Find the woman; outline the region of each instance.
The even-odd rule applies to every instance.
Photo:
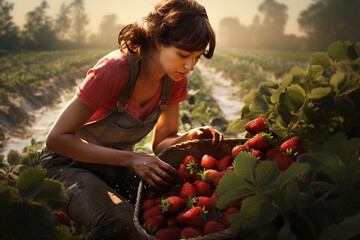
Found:
[[[77,91],[75,96],[56,121],[46,139],[46,145],[41,154],[41,166],[47,170],[47,177],[55,179],[63,183],[68,197],[66,212],[72,219],[88,228],[85,239],[140,239],[133,223],[134,204],[139,178],[158,191],[165,191],[176,181],[177,173],[173,167],[154,156],[133,152],[133,147],[155,127],[152,146],[155,155],[173,144],[195,139],[212,138],[214,146],[222,141],[222,134],[210,127],[203,127],[191,130],[183,134],[178,134],[179,103],[187,98],[187,74],[192,71],[201,56],[211,59],[215,46],[215,35],[209,22],[205,8],[195,1],[187,0],[164,0],[157,4],[154,11],[144,18],[142,24],[129,24],[122,29],[118,38],[120,49],[105,56],[89,71],[84,81]]]

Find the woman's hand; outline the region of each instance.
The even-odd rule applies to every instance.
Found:
[[[223,135],[217,130],[212,127],[208,126],[204,126],[206,127],[201,127],[193,129],[188,132],[188,140],[201,139],[212,139],[212,146],[217,147],[221,144],[221,142],[223,139]]]
[[[165,192],[171,188],[176,182],[178,174],[176,170],[168,164],[158,158],[154,156],[142,154],[137,154],[137,157],[131,161],[131,166],[130,166],[141,179],[155,189],[160,192]]]

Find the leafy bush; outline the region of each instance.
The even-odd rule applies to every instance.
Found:
[[[338,132],[345,132],[348,137],[360,136],[360,57],[360,43],[353,43],[345,41],[337,41],[330,45],[327,53],[317,52],[310,58],[309,67],[305,70],[295,66],[289,73],[285,74],[281,83],[267,82],[260,84],[257,90],[251,91],[244,99],[244,106],[241,114],[241,118],[231,123],[227,131],[239,133],[244,131],[244,124],[250,120],[260,116],[265,117],[268,121],[270,130],[283,139],[296,135],[300,136],[308,147],[315,148],[321,146],[329,136]]]
[[[54,213],[60,210],[64,205],[66,198],[65,192],[60,182],[45,178],[45,170],[40,168],[38,158],[36,152],[42,144],[42,142],[37,142],[33,139],[30,146],[26,147],[22,153],[12,150],[8,153],[7,163],[4,162],[4,156],[1,156],[0,171],[0,225],[1,239],[22,239],[61,240],[70,239],[71,235],[70,230],[66,226],[58,224],[55,220]]]
[[[281,142],[293,136],[300,136],[310,151],[297,157],[297,161],[278,175],[272,162],[262,161],[258,164],[252,155],[240,152],[234,161],[235,170],[224,175],[219,184],[217,192],[219,196],[218,207],[225,208],[235,199],[244,198],[241,208],[241,212],[230,216],[232,231],[237,232],[245,225],[253,232],[247,239],[265,239],[294,240],[313,239],[326,240],[331,239],[354,240],[360,237],[360,126],[360,43],[353,43],[346,41],[337,41],[330,45],[327,53],[315,53],[310,59],[310,65],[306,70],[296,67],[286,74],[280,84],[269,82],[264,83],[247,95],[244,100],[245,104],[240,119],[233,121],[228,127],[229,131],[240,133],[245,131],[244,126],[249,121],[258,117],[265,117],[268,122],[268,127]],[[311,176],[310,180],[304,176]]]

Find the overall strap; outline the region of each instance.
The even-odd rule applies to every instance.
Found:
[[[121,95],[119,99],[119,102],[126,104],[128,103],[131,95],[133,91],[135,86],[136,80],[138,78],[139,72],[140,67],[138,62],[136,60],[136,56],[137,55],[128,53],[127,55],[128,69],[128,80],[124,89],[123,90]]]
[[[160,97],[161,101],[163,101],[167,102],[171,100],[171,96],[172,90],[173,80],[166,74],[164,77],[161,95]]]

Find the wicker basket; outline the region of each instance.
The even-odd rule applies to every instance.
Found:
[[[158,157],[162,160],[168,163],[172,166],[177,169],[181,163],[182,159],[189,154],[190,154],[199,159],[206,153],[218,159],[220,159],[226,156],[231,155],[231,151],[233,147],[239,144],[242,144],[247,140],[243,139],[225,139],[219,148],[215,149],[211,144],[211,140],[198,140],[188,141],[178,144],[171,146],[159,154]],[[139,232],[145,239],[152,240],[156,240],[156,238],[146,232],[141,225],[139,220],[140,212],[140,208],[143,197],[144,186],[142,181],[141,181],[138,188],[138,192],[134,216],[134,221],[135,225]],[[231,233],[229,229],[219,232],[211,234],[201,237],[193,238],[199,240],[210,240],[231,239],[235,239],[239,240],[245,238],[248,234],[248,230],[245,226],[236,237]]]

